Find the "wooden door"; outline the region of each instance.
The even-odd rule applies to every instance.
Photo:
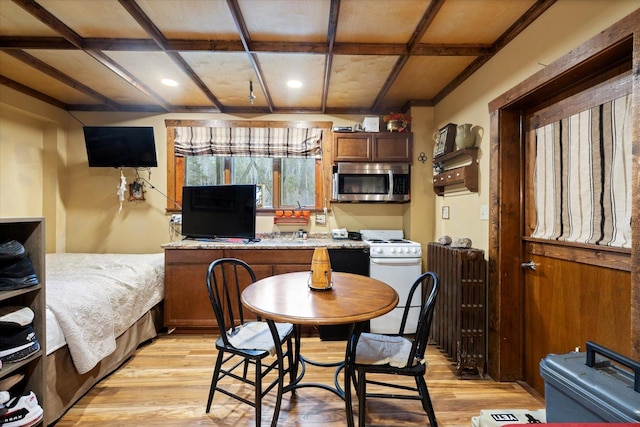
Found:
[[[524,221],[520,258],[523,270],[524,323],[523,328],[524,341],[523,362],[524,380],[543,395],[545,383],[540,374],[539,362],[550,353],[561,354],[577,350],[584,351],[586,342],[593,341],[624,354],[630,354],[630,310],[631,286],[628,259],[631,252],[627,249],[613,248],[587,244],[570,243],[562,241],[531,238],[536,226],[536,210],[534,196],[535,129],[587,110],[624,95],[630,91],[630,73],[623,73],[572,96],[535,110],[526,116],[523,193]],[[546,171],[553,174],[557,171]]]

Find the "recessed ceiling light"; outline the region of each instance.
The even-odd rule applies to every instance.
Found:
[[[178,83],[174,80],[166,78],[164,78],[160,81],[165,85],[169,86],[173,86],[173,87],[178,85]]]
[[[290,80],[287,82],[287,86],[291,88],[301,88],[302,86],[302,82],[298,80]]]

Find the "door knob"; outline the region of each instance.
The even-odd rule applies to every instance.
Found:
[[[535,262],[532,260],[530,260],[530,261],[522,263],[521,262],[521,267],[527,269],[534,270],[535,272],[536,268],[541,264]]]

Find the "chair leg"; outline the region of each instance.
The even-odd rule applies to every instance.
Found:
[[[423,408],[427,414],[429,419],[430,427],[437,427],[437,423],[433,407],[425,380],[423,376],[419,376],[415,378],[417,385],[418,389],[420,393]]]
[[[221,368],[224,352],[218,350],[218,354],[211,383],[206,409],[206,413],[209,413],[217,384],[219,375]]]
[[[256,427],[261,427],[261,418],[262,384],[262,369],[261,360],[257,359],[255,363],[255,370],[256,368],[255,377],[255,401],[254,399],[255,409]]]
[[[366,373],[363,371],[358,371],[358,399],[359,405],[358,412],[359,416],[358,417],[359,421],[358,423],[359,427],[365,427],[366,409]]]

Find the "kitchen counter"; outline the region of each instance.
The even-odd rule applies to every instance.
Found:
[[[218,240],[195,240],[187,239],[169,243],[162,245],[163,249],[312,249],[318,247],[326,247],[331,249],[352,248],[366,248],[369,246],[362,241],[358,241],[345,239],[333,239],[329,236],[325,234],[314,235],[305,240],[299,239],[295,233],[258,236],[261,240],[258,242],[244,242],[240,239]]]
[[[307,240],[297,239],[297,233],[273,233],[258,235],[261,241],[244,243],[241,239],[234,239],[230,241],[184,240],[164,244],[165,260],[165,291],[164,314],[165,326],[172,330],[191,332],[212,331],[216,325],[205,284],[205,280],[209,265],[213,260],[225,257],[241,259],[251,266],[258,279],[284,273],[300,271],[310,271],[314,249],[320,246],[347,252],[344,257],[350,262],[357,258],[349,253],[354,250],[369,248],[365,242],[345,239],[335,240],[326,233],[312,233]],[[346,260],[336,258],[336,266],[339,267]],[[252,282],[247,281],[242,284],[243,289]],[[367,265],[369,255],[365,253]]]

